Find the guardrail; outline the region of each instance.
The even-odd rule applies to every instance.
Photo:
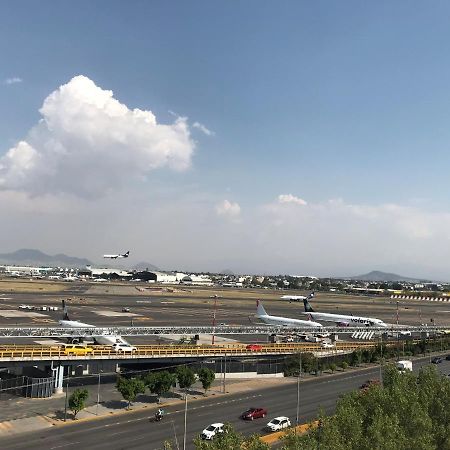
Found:
[[[68,355],[64,350],[64,346],[24,346],[16,345],[0,346],[0,360],[29,359],[73,359],[77,360],[84,359],[140,359],[160,357],[211,356],[231,356],[289,354],[301,352],[318,352],[329,353],[335,351],[341,352],[352,351],[356,349],[372,347],[376,344],[369,342],[357,342],[353,343],[338,343],[334,348],[324,348],[319,344],[276,344],[260,345],[256,348],[250,348],[243,344],[183,346],[177,345],[138,345],[135,352],[117,352],[107,346],[88,346],[94,350],[81,355]]]

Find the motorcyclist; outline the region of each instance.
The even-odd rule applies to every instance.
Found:
[[[159,408],[156,413],[156,420],[161,420],[164,414],[164,410],[161,408]]]

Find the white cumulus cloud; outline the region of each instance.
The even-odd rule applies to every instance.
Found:
[[[23,82],[23,79],[19,77],[12,77],[4,80],[4,84],[9,85],[15,84]]]
[[[278,202],[281,203],[291,203],[304,206],[308,203],[304,200],[291,194],[280,194],[278,197]]]
[[[228,200],[223,200],[223,201],[216,205],[216,211],[217,215],[229,218],[230,219],[235,219],[239,218],[241,210],[240,206],[239,204],[235,202],[231,202]]]
[[[206,127],[206,126],[199,122],[194,122],[192,125],[193,127],[198,129],[206,135],[209,136],[213,136],[216,134],[211,130]]]
[[[31,129],[27,136],[0,158],[0,189],[14,190],[36,195],[51,193],[67,193],[81,197],[96,198],[118,189],[132,178],[142,178],[155,169],[165,167],[176,170],[184,170],[190,167],[194,148],[186,118],[179,117],[171,124],[159,124],[151,111],[129,108],[114,98],[112,91],[102,89],[87,77],[80,75],[61,86],[47,97],[39,111],[43,118]]]

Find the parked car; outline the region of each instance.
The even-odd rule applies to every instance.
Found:
[[[291,426],[291,423],[288,417],[282,416],[280,416],[273,419],[266,425],[266,429],[273,432],[281,430],[290,426]]]
[[[262,418],[266,417],[267,413],[267,409],[263,408],[249,408],[248,410],[243,413],[242,412],[241,418],[245,420],[253,420],[258,418]]]
[[[126,307],[123,307],[122,310],[122,312],[130,312],[130,308]]]
[[[255,351],[262,351],[262,345],[256,344],[250,344],[246,346],[247,351],[248,350]]]
[[[442,363],[443,359],[442,357],[434,357],[431,361],[431,363],[436,364]]]
[[[225,432],[224,431],[224,424],[222,423],[213,423],[202,431],[201,436],[202,439],[207,440],[212,440],[217,434]]]

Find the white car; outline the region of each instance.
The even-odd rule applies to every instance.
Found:
[[[202,439],[207,440],[212,440],[217,434],[225,432],[224,431],[224,424],[222,423],[213,423],[202,431],[201,436]]]
[[[333,348],[335,347],[333,343],[327,342],[323,342],[321,345],[321,347],[326,349],[329,348],[327,349]]]
[[[134,346],[128,345],[126,344],[116,343],[112,345],[112,350],[117,352],[120,353],[133,353],[138,349]]]
[[[271,420],[266,426],[267,430],[274,432],[277,431],[287,428],[291,426],[291,423],[288,417],[283,416],[279,416]]]

